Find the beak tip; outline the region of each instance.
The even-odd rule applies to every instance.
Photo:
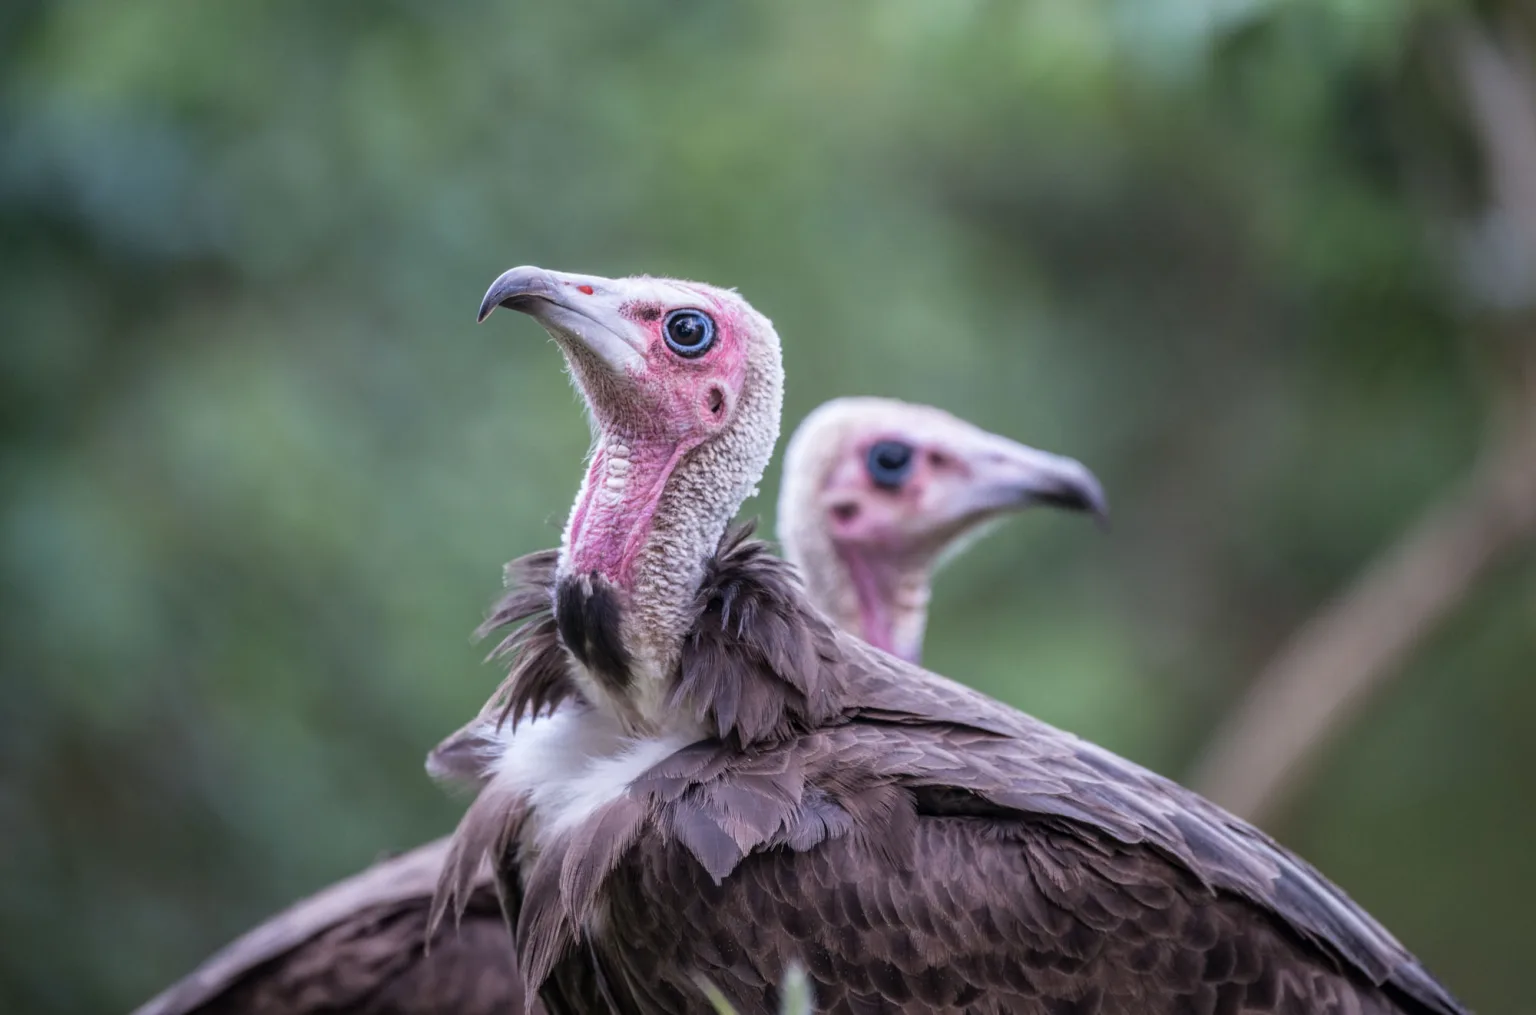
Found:
[[[1097,480],[1091,477],[1084,483],[1081,491],[1082,509],[1091,514],[1098,529],[1107,535],[1111,530],[1110,508],[1102,487]]]
[[[476,323],[483,323],[499,306],[503,305],[504,293],[500,277],[486,292],[483,296],[477,311]]]
[[[1098,480],[1084,468],[1075,464],[1070,475],[1060,478],[1047,489],[1037,488],[1033,491],[1033,503],[1091,515],[1100,531],[1107,533],[1110,529],[1110,512],[1107,499]]]
[[[521,266],[502,273],[491,285],[482,298],[477,315],[477,323],[483,322],[499,307],[526,309],[529,297],[548,298],[553,288],[550,272],[533,266]]]

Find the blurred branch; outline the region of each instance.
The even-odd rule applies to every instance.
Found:
[[[1477,468],[1457,489],[1425,513],[1398,541],[1364,569],[1352,585],[1306,624],[1258,676],[1242,702],[1223,720],[1190,780],[1198,790],[1235,813],[1260,823],[1275,817],[1306,777],[1329,741],[1380,690],[1417,647],[1494,566],[1536,536],[1536,336],[1522,334],[1514,367],[1508,411],[1497,417]],[[1492,302],[1527,319],[1536,299],[1532,269],[1536,247],[1536,87],[1523,51],[1495,44],[1481,29],[1465,23],[1447,36],[1451,55],[1484,156],[1492,207],[1489,249],[1473,251],[1485,269],[1496,268],[1496,292],[1484,293]]]
[[[1261,823],[1275,814],[1307,773],[1319,750],[1389,678],[1425,636],[1457,606],[1484,573],[1536,533],[1536,412],[1526,411],[1516,431],[1507,435],[1463,486],[1425,515],[1346,591],[1311,620],[1262,672],[1243,701],[1223,723],[1194,773],[1193,786],[1236,814]]]

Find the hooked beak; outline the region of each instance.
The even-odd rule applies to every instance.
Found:
[[[477,321],[484,321],[498,306],[522,312],[536,319],[567,353],[597,360],[615,374],[635,374],[643,370],[645,341],[618,311],[623,299],[616,281],[600,277],[570,274],[522,265],[503,273],[491,286],[481,302]]]
[[[961,496],[961,510],[968,516],[977,517],[1018,510],[1037,505],[1092,513],[1102,529],[1108,526],[1108,505],[1101,485],[1092,472],[1076,460],[1042,451],[988,433],[985,439],[964,454],[971,471],[970,480]]]

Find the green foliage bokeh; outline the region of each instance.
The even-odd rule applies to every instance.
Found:
[[[789,371],[786,429],[827,397],[866,392],[935,403],[1022,441],[1083,458],[1104,480],[1117,514],[1113,536],[1043,512],[1010,523],[938,581],[928,663],[1171,775],[1181,775],[1223,708],[1294,628],[1470,467],[1487,415],[1488,385],[1439,226],[1476,189],[1475,163],[1432,55],[1441,4],[1395,0],[919,2],[573,3],[24,0],[0,13],[0,423],[0,1011],[43,1014],[131,1008],[263,915],[376,857],[450,830],[459,807],[423,775],[424,751],[475,710],[497,679],[467,636],[496,590],[501,561],[556,541],[588,441],[581,410],[537,328],[512,317],[473,327],[476,301],[495,274],[519,262],[603,274],[674,274],[737,287],[780,327]],[[1528,558],[1498,571],[1329,757],[1277,833],[1353,893],[1480,1011],[1521,1011],[1536,879],[1528,864],[1536,801],[1536,572]],[[747,511],[770,517],[777,474]]]

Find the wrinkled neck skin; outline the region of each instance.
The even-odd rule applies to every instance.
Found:
[[[562,573],[583,574],[598,573],[620,589],[633,590],[640,560],[668,482],[683,458],[698,442],[686,442],[657,435],[625,434],[607,430],[599,434],[582,487],[567,524]]]
[[[618,590],[623,608],[620,628],[624,644],[633,657],[630,686],[620,692],[577,666],[576,678],[588,700],[616,717],[633,733],[675,732],[666,705],[684,639],[695,621],[695,599],[723,533],[743,501],[754,492],[777,439],[781,381],[774,364],[759,367],[757,381],[746,386],[732,423],[709,439],[687,442],[651,434],[624,433],[613,427],[600,428],[588,471],[568,522],[559,567],[560,576],[597,573]]]
[[[852,596],[845,594],[838,598],[856,603],[857,615],[856,627],[843,618],[835,618],[846,628],[857,631],[865,641],[912,663],[920,663],[930,593],[929,568],[921,562],[898,562],[880,558],[859,547],[838,546],[837,559],[842,565]]]
[[[783,535],[786,558],[801,572],[809,598],[820,606],[838,626],[877,647],[910,662],[920,663],[930,595],[931,574],[935,562],[931,555],[896,557],[883,553],[872,553],[868,548],[835,542],[825,531],[809,523]]]

